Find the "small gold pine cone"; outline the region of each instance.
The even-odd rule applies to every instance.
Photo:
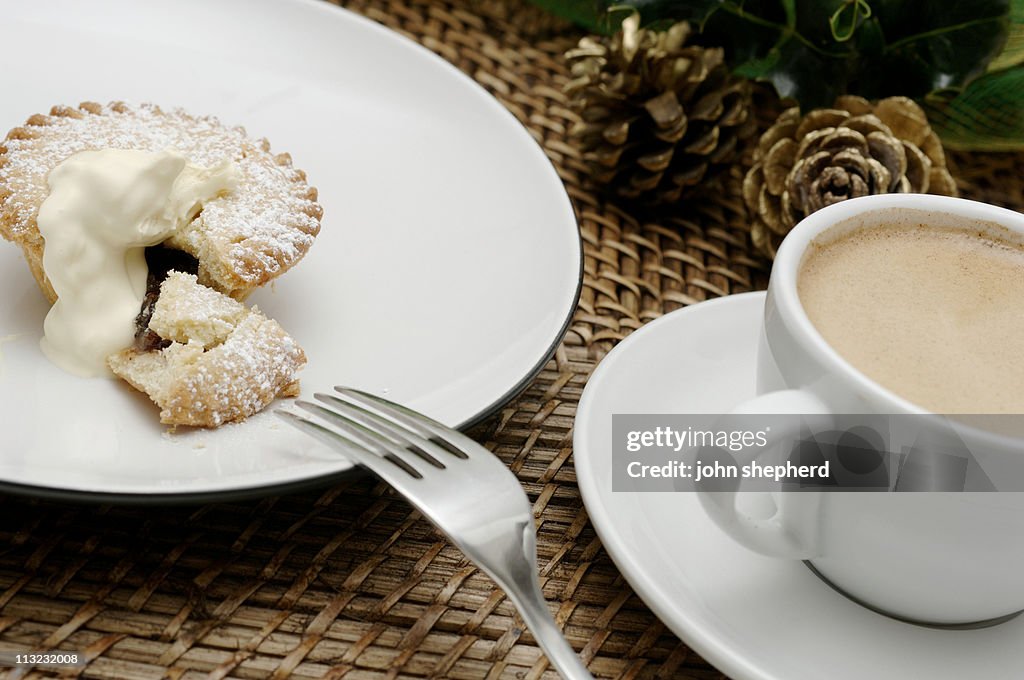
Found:
[[[685,194],[687,189],[718,175],[734,160],[741,141],[753,134],[757,126],[750,109],[750,82],[733,76],[724,62],[723,49],[685,45],[691,28],[683,21],[662,32],[639,28],[639,15],[635,13],[624,21],[622,30],[611,38],[584,38],[576,48],[565,53],[573,77],[565,89],[571,105],[582,119],[569,130],[591,171],[591,177],[619,196],[649,204],[673,203]]]
[[[801,117],[797,107],[786,110],[762,136],[755,151],[754,164],[746,174],[743,186],[744,201],[753,217],[751,235],[754,247],[771,258],[785,235],[804,217],[821,208],[848,198],[885,193],[928,193],[956,195],[956,185],[947,168],[945,152],[922,109],[909,98],[891,97],[873,104],[857,96],[840,96],[831,109],[816,109]]]

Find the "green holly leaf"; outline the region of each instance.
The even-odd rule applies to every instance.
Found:
[[[1024,62],[1024,0],[1011,0],[1010,13],[1009,17],[1010,23],[1006,42],[1002,51],[988,66],[988,71],[999,71]]]
[[[700,39],[702,43],[724,47],[736,73],[754,79],[772,83],[781,96],[794,98],[810,106],[830,104],[836,95],[842,92],[847,79],[845,62],[851,54],[851,49],[831,39],[829,16],[845,1],[787,0],[750,0],[740,3],[727,0],[717,0],[715,10],[705,18]],[[671,5],[677,8],[687,1]]]
[[[792,37],[788,37],[773,46],[766,58],[750,60],[737,67],[736,72],[740,75],[771,83],[781,97],[796,99],[808,107],[830,106],[837,96],[845,92],[846,76],[843,60],[826,57],[807,47]]]
[[[605,33],[614,32],[618,27],[612,28],[609,24],[608,9],[611,4],[608,0],[532,0],[533,3],[554,14],[577,24],[594,33]]]
[[[926,99],[924,107],[931,124],[947,148],[984,151],[1024,151],[1024,64],[1000,71],[989,73],[974,80],[960,93],[948,92],[936,94]]]
[[[871,98],[900,94],[917,98],[936,90],[960,87],[984,72],[987,66],[1002,50],[1009,28],[1009,0],[974,0],[958,2],[930,2],[923,0],[871,0],[877,23],[886,39],[879,53],[862,52],[866,59],[858,74],[858,93]]]
[[[624,0],[620,3],[611,2],[609,6],[614,11],[624,9],[639,11],[645,25],[665,21],[686,21],[703,30],[706,20],[719,9],[723,4],[721,0],[688,0],[684,2],[674,2],[663,0]]]
[[[556,15],[569,20],[592,32],[607,35],[619,30],[622,20],[636,10],[641,12],[646,25],[655,24],[661,21],[672,22],[686,20],[698,27],[703,26],[705,21],[719,6],[721,0],[691,0],[679,5],[663,0],[630,0],[623,2],[616,0],[531,0],[537,5]]]

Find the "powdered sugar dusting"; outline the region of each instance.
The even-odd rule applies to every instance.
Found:
[[[223,291],[240,296],[291,267],[306,253],[318,232],[321,211],[315,199],[317,193],[305,183],[303,174],[291,167],[290,158],[272,156],[266,143],[248,138],[242,128],[224,126],[216,118],[194,116],[179,110],[164,111],[150,104],[132,106],[116,103],[105,106],[83,105],[83,109],[55,109],[50,116],[33,116],[25,126],[13,130],[0,149],[0,225],[7,237],[18,242],[38,240],[35,218],[48,190],[46,179],[48,171],[73,154],[86,149],[118,148],[157,151],[175,148],[196,165],[211,166],[229,158],[238,167],[240,178],[237,190],[207,202],[195,220],[167,242],[194,255],[201,263],[200,278]]]
[[[167,404],[166,410],[186,409],[195,413],[210,413],[214,424],[246,417],[259,411],[291,380],[297,366],[305,362],[302,351],[291,337],[286,334],[278,324],[255,310],[224,343],[204,353],[202,361],[190,368],[183,381],[182,388]]]
[[[221,343],[234,331],[235,326],[249,313],[243,304],[210,288],[197,284],[197,276],[172,270],[161,285],[159,295],[149,322],[149,329],[165,340],[181,343],[197,343],[206,349]]]
[[[295,372],[305,361],[303,352],[275,321],[268,319],[255,309],[222,344],[199,355],[186,367],[182,366],[182,379],[162,405],[165,415],[193,414],[209,418],[212,426],[246,417],[262,409],[292,380]]]
[[[164,331],[176,341],[157,352],[142,352],[132,349],[113,355],[109,360],[112,371],[146,393],[161,407],[161,421],[167,424],[212,427],[243,419],[262,409],[279,395],[294,394],[295,374],[306,362],[304,352],[276,321],[266,318],[256,307],[246,311],[241,304],[199,284],[193,275],[172,273],[162,287],[154,317],[163,314],[168,327]],[[240,320],[230,322],[230,330],[211,346],[188,334],[195,329],[208,330],[211,321],[224,322],[238,310],[245,314]]]

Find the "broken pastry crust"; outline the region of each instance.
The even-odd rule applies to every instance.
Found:
[[[172,271],[162,284],[148,328],[172,343],[153,352],[130,348],[108,357],[108,364],[114,373],[151,398],[161,409],[161,422],[170,425],[210,427],[241,420],[261,410],[275,398],[298,395],[298,383],[294,375],[307,362],[303,350],[275,321],[267,318],[256,307],[246,308],[243,304],[199,283],[195,275]]]
[[[194,116],[180,110],[164,110],[152,104],[130,105],[118,101],[105,105],[87,102],[76,108],[55,106],[48,115],[38,114],[10,132],[0,147],[0,234],[21,247],[35,279],[52,304],[57,299],[41,265],[44,243],[35,220],[48,192],[47,173],[74,153],[88,149],[117,148],[151,151],[176,150],[197,165],[208,167],[230,159],[240,171],[237,189],[207,201],[196,218],[165,242],[166,246],[187,252],[199,261],[199,282],[238,299],[244,299],[251,291],[273,279],[297,263],[309,249],[319,231],[322,210],[317,201],[317,190],[307,184],[304,172],[293,167],[288,154],[272,155],[268,141],[250,139],[242,127],[228,127],[211,117]]]

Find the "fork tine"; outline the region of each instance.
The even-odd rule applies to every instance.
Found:
[[[351,394],[345,391],[339,393],[357,403],[345,401],[333,395],[318,393],[317,397],[330,403],[350,416],[355,412],[362,414],[373,423],[373,427],[383,427],[410,442],[413,452],[419,455],[426,451],[430,451],[431,460],[437,460],[438,467],[443,468],[448,467],[438,459],[447,458],[446,453],[464,460],[470,457],[441,435],[445,433],[455,433],[447,427],[423,417],[424,422],[417,422],[406,414],[414,412],[382,399],[375,399],[371,395],[353,390]],[[467,438],[469,446],[479,446]],[[366,404],[370,409],[362,408],[359,404]]]
[[[343,414],[315,403],[302,400],[296,400],[295,405],[319,417],[335,427],[348,437],[357,441],[372,452],[389,460],[395,459],[401,461],[401,467],[415,470],[416,478],[423,478],[426,470],[421,459],[414,464],[405,453],[401,444],[397,444],[373,429]]]
[[[382,407],[388,409],[388,413],[425,437],[433,433],[433,429],[428,429],[427,425],[444,428],[445,426],[422,414],[412,410],[402,405],[388,400],[374,394],[340,385],[336,385],[333,390],[355,401],[370,405],[377,408]]]
[[[415,469],[408,466],[403,461],[385,456],[380,456],[363,448],[357,444],[324,426],[303,416],[278,408],[274,413],[294,426],[326,444],[332,448],[339,449],[354,462],[368,469],[379,477],[394,484],[393,477],[395,471],[387,469],[386,461],[396,465],[412,476],[418,479],[423,477]]]
[[[339,385],[334,387],[335,391],[352,400],[368,406],[405,425],[419,434],[423,438],[459,458],[464,459],[469,457],[467,450],[473,450],[476,444],[473,440],[453,429],[425,415],[410,409],[402,405],[364,391]]]
[[[347,417],[368,427],[382,432],[408,451],[415,454],[434,467],[444,469],[445,465],[414,439],[420,440],[424,444],[429,443],[416,433],[403,428],[400,424],[386,418],[377,413],[329,394],[317,392],[313,397],[333,407]]]
[[[359,423],[352,422],[337,413],[318,404],[304,400],[296,400],[295,405],[310,413],[315,415],[335,426],[350,439],[355,439],[361,445],[380,455],[387,452],[387,443],[385,439]]]

